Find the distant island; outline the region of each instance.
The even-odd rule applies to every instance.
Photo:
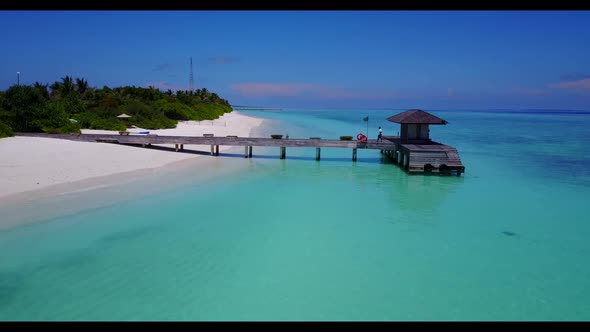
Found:
[[[258,106],[246,106],[232,105],[232,108],[236,110],[283,110],[280,108],[260,107]]]
[[[14,136],[14,132],[79,133],[81,128],[112,130],[125,130],[128,122],[145,129],[154,129],[175,128],[178,121],[195,120],[212,120],[233,111],[228,101],[209,91],[205,88],[192,91],[176,91],[168,90],[164,92],[151,86],[147,88],[131,86],[112,88],[105,86],[101,88],[90,87],[86,79],[67,76],[49,85],[37,82],[32,85],[13,85],[5,91],[0,91],[0,137]],[[116,118],[123,113],[131,116],[129,120]]]

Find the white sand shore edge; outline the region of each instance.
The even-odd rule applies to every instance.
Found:
[[[191,159],[199,160],[200,166],[214,165],[214,158],[196,154],[133,147],[111,144],[78,142],[58,139],[25,137],[0,138],[0,201],[12,201],[26,199],[28,192],[45,191],[49,188],[61,188],[65,191],[86,190],[89,184],[88,179],[102,178],[112,175],[135,172],[144,173],[151,169],[157,169],[170,164]],[[176,129],[149,130],[157,135],[200,136],[209,133],[219,136],[235,135],[246,137],[256,128],[263,123],[263,119],[244,115],[234,111],[212,121],[195,121],[179,122]],[[210,146],[185,146],[185,149],[208,151]],[[114,133],[111,131],[83,130],[83,133]],[[220,151],[226,151],[232,147],[220,147]],[[68,186],[79,182],[84,186]],[[51,194],[59,194],[59,190],[53,190]],[[102,185],[96,183],[93,187]],[[174,145],[162,145],[171,147]]]

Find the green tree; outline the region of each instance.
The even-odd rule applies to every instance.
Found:
[[[15,136],[14,135],[14,133],[10,127],[6,124],[1,121],[0,122],[0,138],[9,137]]]
[[[48,100],[50,99],[50,95],[48,89],[48,85],[46,84],[42,84],[38,82],[35,82],[33,86],[34,88],[38,90],[41,95],[42,95],[44,99]]]
[[[76,91],[81,95],[83,95],[88,89],[88,83],[85,79],[81,78],[83,79],[76,78]]]
[[[54,133],[58,133],[79,132],[80,130],[79,125],[71,122],[66,111],[67,107],[67,102],[61,99],[58,99],[47,102],[42,108],[38,116],[40,116],[32,122],[44,132]]]
[[[100,88],[90,87],[85,79],[72,77],[68,75],[48,86],[37,82],[32,86],[11,87],[5,92],[0,92],[0,120],[14,131],[38,131],[67,132],[77,130],[77,126],[70,119],[76,119],[79,125],[85,128],[118,130],[122,130],[126,127],[116,116],[123,112],[133,116],[132,123],[138,126],[151,129],[176,127],[177,120],[192,120],[215,119],[232,109],[228,102],[206,88],[198,89],[193,92],[180,90],[175,92],[169,89],[164,92],[152,86],[148,87],[124,86],[111,89],[107,85]]]
[[[54,82],[50,87],[52,91],[52,93],[51,91],[52,96],[56,96],[65,97],[69,96],[75,92],[75,86],[73,78],[69,76],[66,76],[62,78],[62,82]]]
[[[12,85],[6,92],[3,102],[2,108],[6,111],[7,123],[14,131],[33,132],[41,130],[34,122],[35,119],[42,118],[44,103],[46,102],[39,90],[31,86],[19,85]]]

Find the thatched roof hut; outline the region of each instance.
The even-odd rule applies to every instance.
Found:
[[[417,109],[412,109],[407,111],[406,111],[390,117],[386,120],[393,122],[401,124],[429,124],[446,125],[448,122],[445,120],[431,114],[427,112]]]
[[[403,143],[412,143],[427,144],[430,140],[429,131],[429,125],[447,125],[447,121],[422,110],[416,109],[412,109],[387,118],[387,120],[393,122],[401,124],[400,138]]]

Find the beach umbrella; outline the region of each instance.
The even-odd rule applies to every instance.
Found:
[[[129,121],[128,121],[131,116],[124,113],[117,116],[117,118],[121,119],[125,124],[128,128],[129,126]]]

